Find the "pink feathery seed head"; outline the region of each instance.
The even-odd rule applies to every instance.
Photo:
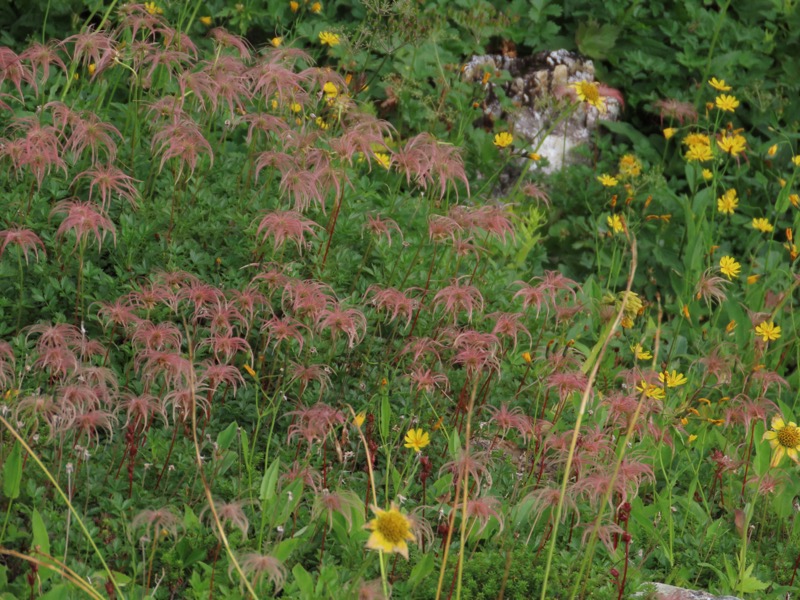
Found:
[[[301,386],[298,396],[301,397],[309,384],[313,381],[318,382],[320,389],[320,394],[326,390],[330,385],[330,378],[329,374],[331,371],[329,366],[322,364],[307,365],[291,362],[289,368],[290,384],[299,381]]]
[[[167,419],[166,411],[161,400],[151,394],[145,393],[139,394],[123,393],[117,407],[117,411],[125,413],[126,420],[122,427],[125,428],[132,424],[138,424],[141,429],[147,429],[155,416],[160,416],[162,420],[166,423]]]
[[[546,384],[549,389],[556,389],[561,401],[565,400],[570,393],[577,392],[581,392],[585,390],[588,383],[588,377],[580,371],[572,371],[574,372],[553,373],[547,377]],[[589,392],[593,396],[593,390]]]
[[[126,3],[119,7],[117,11],[120,17],[120,28],[130,30],[132,40],[140,39],[137,34],[141,31],[144,38],[152,38],[157,31],[159,27],[166,26],[166,21],[163,17],[149,13],[143,3],[129,4]]]
[[[260,243],[264,244],[268,238],[273,240],[273,247],[276,251],[288,240],[294,242],[301,254],[303,249],[311,244],[305,237],[307,233],[316,238],[315,228],[321,228],[318,224],[303,217],[300,213],[293,211],[273,211],[265,215],[261,220],[257,229],[256,235],[262,238]]]
[[[344,333],[348,339],[348,344],[350,348],[361,342],[366,334],[367,326],[367,322],[365,317],[362,312],[354,308],[343,308],[335,304],[332,308],[323,310],[319,312],[315,321],[315,326],[318,331],[329,330],[334,338],[340,333]]]
[[[662,127],[663,126],[665,117],[677,120],[680,125],[684,125],[685,122],[696,122],[698,118],[698,114],[693,104],[673,99],[659,99],[653,105],[659,112]]]
[[[360,497],[354,492],[350,490],[337,490],[332,492],[327,489],[323,489],[315,495],[312,507],[311,515],[312,519],[316,520],[323,516],[329,525],[331,531],[333,527],[333,514],[337,513],[341,515],[347,524],[348,532],[352,529],[354,511],[363,510],[363,503]]]
[[[391,231],[394,230],[403,238],[402,231],[396,221],[388,218],[384,218],[379,215],[367,214],[367,228],[373,236],[377,238],[384,237],[387,239],[388,245],[392,245]]]
[[[35,92],[36,86],[36,82],[33,71],[26,66],[22,59],[23,57],[17,54],[10,48],[4,46],[0,46],[0,85],[6,80],[11,82],[16,88],[19,95],[20,99],[24,99],[24,95],[22,89],[23,82],[33,86]]]
[[[115,196],[125,200],[134,208],[138,206],[137,202],[138,192],[135,186],[136,180],[111,164],[101,165],[96,164],[91,168],[78,174],[73,180],[73,186],[80,178],[89,180],[89,201],[95,193],[100,196],[101,206],[104,211],[110,209],[111,201]]]
[[[215,62],[205,62],[202,68],[208,73],[211,91],[209,97],[214,112],[218,106],[223,100],[229,110],[230,118],[234,118],[238,113],[245,111],[245,103],[250,101],[251,94],[245,74],[246,66],[233,56],[220,56]]]
[[[529,182],[524,184],[521,191],[527,196],[541,202],[546,206],[550,207],[550,199],[545,187],[537,183]]]
[[[162,170],[167,161],[173,158],[177,159],[181,170],[188,169],[189,174],[193,173],[202,154],[207,154],[211,164],[213,164],[214,154],[210,144],[202,134],[197,123],[185,116],[179,120],[166,124],[153,135],[151,147],[154,153],[161,156],[159,171]]]
[[[101,409],[92,408],[76,412],[61,428],[65,433],[74,431],[78,435],[85,434],[89,443],[93,442],[99,446],[101,431],[104,431],[108,438],[113,438],[113,432],[117,425],[117,418],[111,413]]]
[[[449,388],[449,381],[447,375],[443,373],[435,372],[429,368],[419,366],[415,366],[407,376],[414,387],[419,391],[431,392],[436,388],[446,393]]]
[[[722,304],[727,298],[725,287],[730,284],[730,281],[723,277],[713,275],[715,269],[707,269],[700,277],[695,288],[695,294],[697,299],[702,298],[709,306],[712,301],[716,301],[718,304]]]
[[[243,537],[246,539],[250,524],[243,507],[254,504],[254,499],[244,499],[230,502],[215,502],[214,506],[220,521],[225,525],[232,526],[241,531]],[[210,512],[210,506],[206,505],[201,511],[198,516],[201,521],[206,518],[211,522],[213,528],[213,516]]]
[[[487,315],[487,318],[492,319],[495,323],[491,333],[497,336],[505,336],[512,339],[514,343],[513,348],[516,349],[518,342],[518,335],[523,332],[531,342],[532,338],[531,334],[521,321],[525,315],[521,313],[516,313],[498,312]]]
[[[282,176],[279,187],[281,193],[292,198],[294,202],[294,211],[299,212],[305,212],[314,202],[325,214],[325,205],[329,190],[323,186],[320,171],[310,169],[293,163]]]
[[[450,314],[456,323],[458,314],[461,312],[467,312],[468,321],[472,321],[472,316],[475,311],[482,312],[484,307],[484,302],[483,297],[477,287],[467,284],[462,284],[458,281],[454,281],[451,285],[447,286],[435,294],[433,301],[434,306],[442,306],[445,313]]]
[[[188,282],[181,286],[177,294],[180,301],[187,302],[191,304],[195,313],[196,318],[202,316],[203,312],[207,307],[217,305],[224,300],[224,295],[222,291],[212,285],[198,279]]]
[[[381,311],[388,313],[389,317],[389,322],[392,322],[402,315],[406,322],[407,327],[412,320],[414,311],[419,307],[419,300],[409,296],[408,292],[412,291],[414,288],[402,292],[394,288],[382,288],[377,285],[371,285],[367,290],[367,294],[373,294],[369,302]]]
[[[482,350],[490,350],[495,352],[500,350],[500,342],[498,337],[493,333],[482,332],[472,329],[448,328],[442,331],[441,339],[444,341],[451,340],[453,347],[457,349],[468,347],[478,348]]]
[[[300,350],[302,350],[305,340],[303,331],[310,333],[310,328],[302,323],[288,316],[279,317],[274,316],[262,324],[261,332],[268,332],[267,343],[275,341],[276,345],[281,343],[286,340],[295,340],[298,344]]]
[[[444,464],[440,469],[439,474],[446,471],[453,473],[454,477],[458,479],[463,479],[466,473],[470,478],[479,488],[484,478],[492,479],[487,466],[490,461],[490,456],[484,452],[467,451],[460,448],[456,459]]]
[[[177,49],[190,55],[192,59],[196,61],[199,55],[199,50],[188,34],[182,31],[178,31],[163,24],[157,31],[163,37],[163,44],[165,48]]]
[[[522,411],[519,407],[509,409],[507,403],[502,403],[499,408],[486,405],[485,408],[491,415],[489,420],[505,433],[512,429],[516,429],[524,439],[531,433],[531,421]]]
[[[72,60],[80,62],[84,66],[88,66],[91,62],[99,66],[96,72],[100,70],[99,65],[105,65],[109,64],[109,59],[116,55],[116,42],[113,36],[104,30],[96,30],[90,27],[79,33],[65,39],[61,42],[61,46],[66,49],[70,44],[72,48]]]
[[[192,413],[195,410],[197,415],[204,415],[208,418],[210,406],[205,387],[201,386],[193,387],[188,385],[183,387],[176,387],[172,391],[165,395],[163,401],[165,408],[171,407],[173,423],[180,421],[185,423],[191,419]]]
[[[93,234],[95,239],[98,243],[98,248],[102,248],[102,242],[106,236],[110,232],[116,244],[116,231],[113,223],[104,213],[101,207],[90,201],[65,200],[58,203],[51,212],[51,214],[65,214],[64,218],[56,233],[56,238],[62,238],[71,230],[75,235],[75,244],[73,250],[77,249],[80,244],[89,239],[89,234]]]
[[[316,493],[321,489],[322,481],[322,477],[320,473],[307,464],[301,464],[296,460],[284,473],[280,475],[279,480],[282,482],[290,483],[298,479],[302,480],[304,485]]]
[[[232,48],[238,53],[240,58],[244,60],[251,60],[251,53],[249,44],[245,38],[232,34],[221,27],[216,27],[207,33],[216,43],[219,48]]]
[[[212,349],[215,359],[224,364],[229,364],[238,353],[246,353],[245,361],[251,362],[253,353],[249,344],[244,338],[222,333],[217,333],[205,339],[201,342],[200,346],[208,346]]]
[[[207,325],[211,334],[216,335],[232,335],[235,330],[240,329],[249,330],[249,325],[244,316],[234,304],[235,303],[226,300],[213,304],[204,305],[195,313],[195,322],[202,323]]]
[[[428,234],[429,232],[429,239],[435,242],[441,242],[449,238],[453,241],[457,240],[457,236],[463,229],[455,219],[441,215],[432,215],[429,219]]]
[[[32,251],[36,259],[39,260],[39,250],[46,256],[44,245],[41,239],[32,230],[19,228],[12,228],[0,232],[0,259],[9,245],[17,246],[24,257],[27,265],[29,259],[28,251]]]
[[[57,66],[66,76],[67,68],[58,51],[57,42],[49,42],[45,44],[37,42],[32,42],[19,56],[19,58],[30,65],[32,81],[36,82],[36,87],[45,84],[49,78],[51,66]]]
[[[279,117],[262,112],[249,113],[243,117],[243,121],[248,124],[248,132],[245,139],[247,144],[251,144],[256,138],[254,134],[260,131],[263,135],[261,139],[268,138],[271,132],[275,132],[280,133],[289,129],[286,121]]]
[[[181,526],[182,521],[175,513],[172,508],[166,506],[156,510],[144,510],[138,513],[133,519],[131,525],[134,530],[138,529],[144,526],[146,537],[152,540],[158,535],[160,535],[161,530],[166,530],[172,534],[173,538],[177,537],[178,530]]]
[[[118,129],[109,123],[102,122],[98,116],[91,112],[79,113],[72,123],[71,134],[66,145],[66,150],[72,152],[75,163],[86,149],[90,150],[91,163],[96,165],[101,150],[105,155],[106,162],[114,163],[117,147],[114,138],[121,139],[122,136]]]
[[[438,362],[442,361],[440,351],[444,347],[442,343],[430,337],[417,337],[409,340],[401,351],[401,355],[411,354],[411,362],[415,364],[422,362],[427,356],[431,356]]]
[[[150,118],[151,127],[163,127],[165,122],[179,122],[189,117],[186,114],[183,110],[183,96],[166,96],[152,103],[145,104],[148,108],[148,114]]]
[[[239,558],[239,562],[243,571],[254,579],[251,579],[256,587],[265,576],[273,583],[275,593],[281,589],[286,579],[287,571],[280,560],[272,556],[255,552],[251,552],[245,554]],[[233,571],[235,564],[229,567],[229,577]]]
[[[280,105],[284,105],[288,102],[295,102],[301,105],[306,103],[308,95],[303,86],[308,82],[304,75],[296,72],[277,61],[261,60],[247,71],[246,76],[250,81],[253,94],[267,101],[275,97]]]
[[[134,369],[142,374],[144,381],[151,383],[157,380],[159,376],[163,376],[165,384],[173,388],[187,386],[193,378],[193,363],[176,352],[151,350],[142,350],[134,355]]]
[[[82,336],[82,331],[75,326],[67,323],[38,323],[27,328],[26,341],[34,334],[39,336],[36,347],[39,351],[50,348],[73,348]]]
[[[504,519],[502,515],[499,511],[501,504],[497,498],[490,496],[482,496],[468,501],[466,513],[468,518],[475,518],[480,524],[477,533],[481,533],[487,526],[491,517],[495,518],[499,525],[499,531],[502,532],[504,528]]]
[[[262,272],[253,277],[250,284],[256,287],[259,283],[263,283],[269,291],[270,298],[275,291],[284,289],[289,283],[291,278],[284,273],[284,266],[276,263],[268,263],[260,267]]]
[[[508,211],[507,207],[497,206],[484,206],[477,209],[473,210],[473,219],[476,226],[506,243],[507,235],[513,242],[515,239],[515,234],[512,219],[512,214]]]
[[[286,286],[282,295],[282,305],[285,310],[292,312],[297,316],[308,317],[315,320],[320,313],[337,303],[333,290],[326,284],[313,280],[291,280]]]
[[[207,388],[212,392],[216,392],[220,385],[225,384],[231,387],[235,395],[239,385],[244,385],[244,379],[239,369],[233,365],[214,362],[206,360],[200,366],[200,373],[198,377],[198,384]]]
[[[183,335],[177,326],[169,322],[163,322],[156,324],[148,320],[144,320],[137,323],[136,329],[132,335],[131,340],[135,348],[160,351],[169,350],[178,350],[182,347]]]

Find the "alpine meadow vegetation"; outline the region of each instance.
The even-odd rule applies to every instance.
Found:
[[[750,598],[788,598],[800,592],[800,403],[800,346],[794,313],[800,221],[800,87],[791,58],[800,52],[800,9],[792,2],[609,3],[603,16],[587,0],[352,0],[188,1],[12,0],[0,17],[0,600],[345,598],[472,599],[617,599],[650,596],[649,581]],[[541,133],[533,143],[514,125],[513,74],[487,66],[475,82],[464,77],[464,64],[476,55],[526,56],[563,48],[593,60],[595,77],[582,74],[537,101],[565,120],[577,114],[599,118],[599,126],[564,169],[550,171]],[[489,94],[503,107],[499,116],[488,109]]]

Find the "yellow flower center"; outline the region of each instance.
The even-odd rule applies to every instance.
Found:
[[[402,514],[395,510],[391,510],[382,513],[376,518],[375,531],[384,537],[386,541],[394,545],[398,545],[407,539],[409,532],[408,521]]]
[[[789,448],[794,448],[800,445],[800,428],[795,426],[787,425],[778,431],[777,432],[777,440],[782,447]]]
[[[590,104],[595,105],[600,102],[600,96],[598,87],[592,83],[586,82],[581,82],[577,90],[580,96],[583,96],[583,100]]]

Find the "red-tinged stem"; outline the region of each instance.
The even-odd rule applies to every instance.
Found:
[[[157,490],[159,486],[163,476],[168,467],[171,454],[173,450],[177,435],[177,424],[173,424],[173,434],[171,442],[166,459],[165,460],[164,465],[159,475],[158,479],[156,483],[155,488]]]
[[[428,292],[430,284],[433,269],[435,264],[437,248],[437,244],[434,244],[432,258],[428,271],[425,286],[421,298],[420,305],[416,311],[408,337],[408,340],[412,338],[420,314],[423,308],[422,304]]]
[[[327,258],[337,222],[340,210],[343,203],[343,198],[340,194],[337,199],[331,219],[331,222],[328,233],[328,237],[320,269],[320,273],[325,267]]]

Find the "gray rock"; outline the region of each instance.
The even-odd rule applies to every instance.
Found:
[[[544,168],[533,162],[529,163],[532,169],[540,168],[550,173],[576,161],[573,151],[576,147],[588,143],[600,120],[617,120],[621,111],[620,101],[613,97],[606,97],[607,112],[601,114],[596,108],[581,104],[568,119],[563,119],[568,104],[562,99],[570,85],[580,81],[595,82],[593,62],[567,50],[558,50],[525,57],[510,57],[499,55],[474,56],[464,67],[463,74],[466,79],[484,84],[487,94],[484,106],[484,118],[490,122],[502,118],[507,120],[515,137],[516,148],[522,146],[526,153],[536,151],[549,162]],[[484,73],[505,69],[511,76],[511,80],[502,84],[504,92],[514,105],[513,111],[504,112],[497,97],[492,77],[484,83]]]
[[[656,587],[655,596],[650,596],[643,592],[636,593],[633,597],[656,600],[741,600],[732,596],[716,596],[703,591],[685,589],[661,583],[651,583],[646,585]]]

